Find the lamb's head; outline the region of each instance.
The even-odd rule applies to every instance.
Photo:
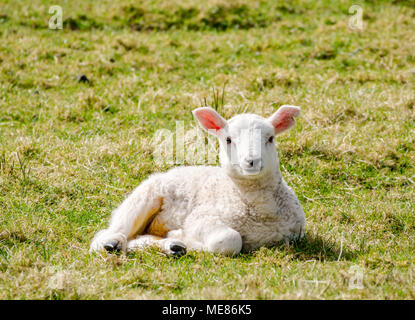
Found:
[[[275,147],[274,136],[292,127],[295,123],[294,117],[298,116],[300,112],[300,107],[285,105],[279,108],[272,116],[266,119],[257,115],[251,114],[242,114],[235,116],[227,121],[211,108],[206,107],[196,109],[192,112],[203,129],[216,136],[219,140],[220,158],[221,165],[226,171],[229,176],[239,179],[258,179],[278,170],[279,165],[278,156]]]

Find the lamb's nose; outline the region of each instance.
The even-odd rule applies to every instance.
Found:
[[[245,162],[247,167],[251,168],[258,167],[259,163],[260,165],[261,159],[259,158],[254,159],[250,158],[251,159],[246,159]]]

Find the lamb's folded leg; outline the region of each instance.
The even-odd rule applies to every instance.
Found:
[[[189,244],[189,248],[192,248],[191,243],[200,244],[202,245],[192,246],[198,250],[204,250],[213,253],[228,255],[232,256],[240,253],[242,246],[242,237],[237,231],[225,225],[212,223],[211,221],[201,221],[195,225],[192,225],[192,230],[185,230],[185,242]]]
[[[127,248],[127,241],[136,237],[137,234],[142,234],[151,218],[158,213],[162,204],[162,198],[159,191],[160,182],[156,181],[157,175],[145,181],[134,190],[127,198],[112,214],[111,220],[108,228],[100,231],[96,235],[93,239],[89,250],[94,251],[105,249],[109,251],[121,250],[125,251]]]
[[[231,228],[224,225],[218,225],[213,228],[210,228],[209,232],[206,233],[204,241],[207,251],[231,256],[240,253],[242,246],[242,238],[240,234],[235,230]]]

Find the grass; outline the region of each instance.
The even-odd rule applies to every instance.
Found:
[[[360,31],[349,28],[351,1],[214,1],[207,3],[189,1],[99,1],[20,1],[4,0],[0,5],[0,299],[184,299],[292,299],[414,299],[415,205],[415,3],[411,1],[362,1],[364,28]],[[305,240],[286,247],[265,248],[233,258],[193,252],[179,259],[167,258],[155,251],[124,255],[90,254],[88,248],[93,234],[107,225],[109,215],[131,190],[151,173],[168,169],[168,165],[157,167],[153,161],[151,140],[157,129],[175,130],[175,120],[185,121],[186,130],[194,124],[190,110],[205,104],[216,106],[227,118],[244,110],[268,116],[281,104],[300,105],[303,111],[296,127],[277,141],[283,175],[297,193],[306,213],[307,225]],[[63,6],[63,30],[48,30],[49,5]],[[350,287],[357,275],[362,286]],[[83,74],[89,81],[78,81]]]

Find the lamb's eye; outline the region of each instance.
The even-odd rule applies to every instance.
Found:
[[[268,140],[269,143],[273,143],[274,139],[274,136],[271,136]]]
[[[230,137],[229,138],[228,136],[226,140],[227,144],[231,144],[232,141]]]

